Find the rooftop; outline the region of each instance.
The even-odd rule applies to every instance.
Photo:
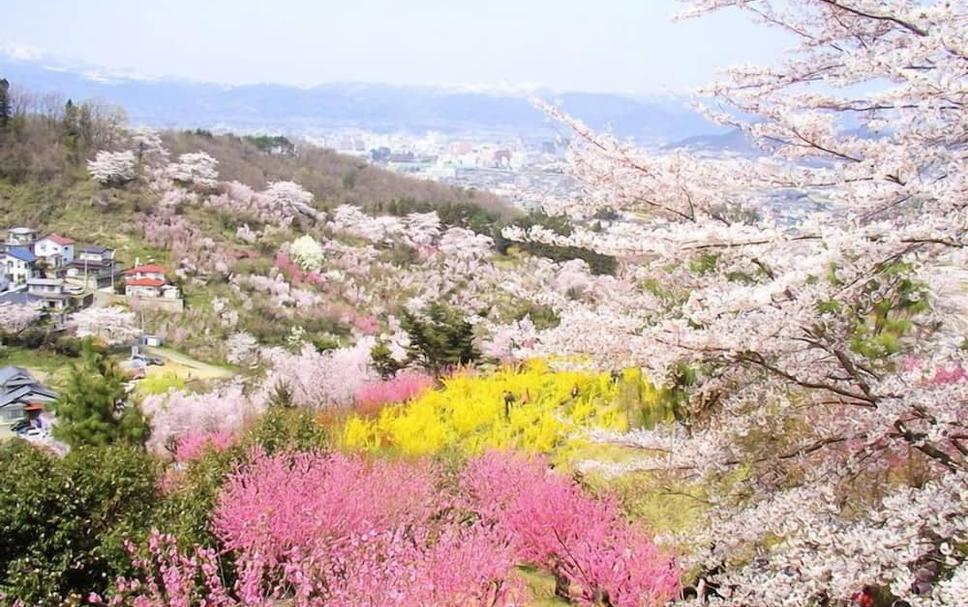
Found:
[[[36,261],[36,257],[32,251],[25,247],[9,247],[6,254],[20,260],[31,263]]]
[[[41,240],[50,240],[61,246],[71,245],[75,243],[73,239],[56,234],[51,234],[46,236]]]
[[[7,382],[11,379],[19,376],[23,376],[32,380],[33,376],[25,369],[21,367],[10,365],[0,368],[0,386],[6,385]]]
[[[126,270],[126,274],[147,273],[156,273],[165,274],[165,268],[159,265],[153,264],[147,264],[134,267],[127,271]]]
[[[126,286],[147,287],[162,287],[167,283],[163,280],[159,279],[145,278],[140,279],[132,279],[125,281]]]
[[[103,253],[113,252],[113,249],[107,248],[102,246],[94,245],[90,245],[92,246],[87,246],[80,249],[80,253],[88,253],[100,255],[105,254]]]

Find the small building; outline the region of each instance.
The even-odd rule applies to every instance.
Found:
[[[37,275],[36,264],[37,258],[29,247],[23,246],[12,246],[7,248],[3,255],[3,271],[10,281],[17,284],[25,284],[27,280]]]
[[[127,278],[125,282],[125,295],[129,297],[162,297],[162,288],[167,285],[166,280],[154,278]]]
[[[77,284],[85,288],[95,290],[113,286],[116,279],[122,274],[123,268],[115,259],[115,250],[100,246],[88,246],[80,249],[75,259],[67,265],[64,274],[67,281],[72,284]]]
[[[38,233],[36,229],[25,227],[13,227],[8,230],[6,244],[9,246],[24,246],[31,247],[37,239]]]
[[[34,244],[34,254],[39,258],[45,260],[48,267],[58,269],[68,265],[74,261],[75,249],[75,240],[56,234],[50,234],[38,240]]]
[[[82,262],[95,263],[103,263],[114,260],[115,253],[114,249],[94,245],[81,248],[78,253],[77,260]]]
[[[164,343],[162,337],[157,335],[147,334],[142,334],[141,339],[142,345],[150,347],[161,347]]]
[[[178,287],[170,284],[165,275],[165,269],[161,266],[153,264],[137,266],[125,272],[125,293],[126,297],[145,298],[161,298],[179,300],[181,296]]]
[[[47,310],[58,311],[62,311],[69,307],[73,295],[67,290],[65,282],[61,279],[30,278],[27,282],[27,292],[29,297],[33,300],[41,302],[43,308]]]
[[[45,407],[56,400],[59,396],[56,392],[45,387],[23,368],[14,366],[7,366],[0,369],[0,436],[11,433],[11,427],[21,421],[38,417]]]
[[[125,272],[126,281],[135,280],[148,279],[166,281],[165,270],[162,266],[153,264],[148,264],[144,265],[139,265],[132,268]]]

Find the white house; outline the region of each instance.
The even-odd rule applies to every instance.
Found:
[[[13,227],[8,230],[6,245],[10,246],[32,246],[37,238],[37,230],[25,227]]]
[[[32,278],[27,280],[28,295],[32,299],[41,301],[44,309],[60,311],[66,309],[70,303],[71,299],[71,294],[67,291],[64,281],[60,279],[52,279]]]
[[[38,240],[34,244],[34,252],[37,257],[45,260],[48,266],[54,268],[60,268],[68,265],[73,262],[75,254],[75,240],[55,234],[50,234]]]
[[[164,267],[152,264],[137,266],[125,272],[125,295],[130,297],[180,299],[179,289],[175,286],[170,284],[165,276]]]
[[[17,284],[25,284],[28,280],[36,275],[36,257],[28,247],[20,246],[13,246],[7,248],[3,255],[3,271],[10,281]]]

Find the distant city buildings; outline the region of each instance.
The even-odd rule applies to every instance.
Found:
[[[535,207],[545,197],[566,197],[576,192],[576,184],[564,174],[564,146],[561,141],[545,138],[510,137],[506,135],[426,133],[422,135],[398,133],[375,133],[358,130],[347,130],[309,138],[312,143],[331,148],[338,152],[363,158],[371,163],[401,174],[461,187],[490,191],[523,208]]]

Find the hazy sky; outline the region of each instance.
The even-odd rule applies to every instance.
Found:
[[[147,74],[231,83],[274,82],[300,84],[345,81],[451,85],[463,84],[534,83],[561,90],[637,92],[683,91],[708,81],[716,68],[745,61],[762,61],[777,57],[789,40],[774,31],[752,24],[739,14],[723,14],[685,22],[672,22],[668,17],[682,7],[672,0],[202,0],[0,0],[0,46],[23,45],[60,57],[117,69],[128,69]]]

